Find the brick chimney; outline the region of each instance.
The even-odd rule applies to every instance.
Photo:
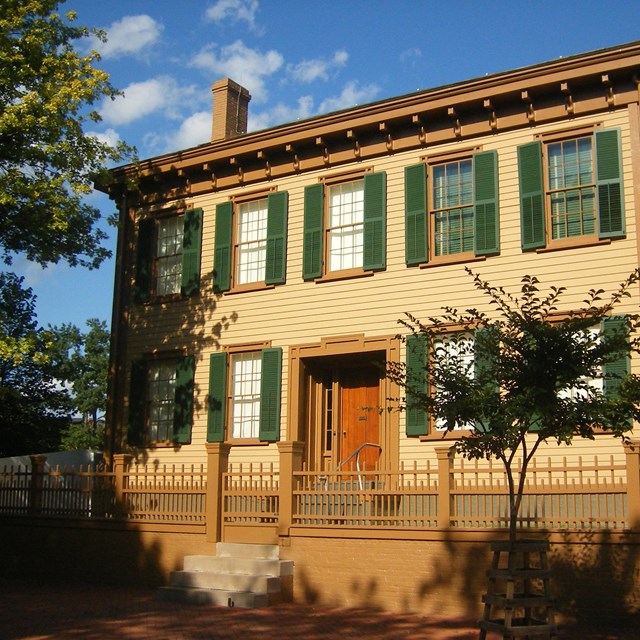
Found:
[[[241,86],[229,78],[216,81],[211,88],[213,96],[213,108],[212,141],[218,141],[228,139],[246,133],[248,117],[248,106],[251,96],[246,88]]]

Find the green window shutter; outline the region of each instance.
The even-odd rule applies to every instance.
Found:
[[[304,195],[304,220],[303,243],[303,279],[308,280],[320,277],[322,273],[323,233],[324,203],[324,186],[320,184],[305,186]]]
[[[417,397],[427,392],[426,368],[427,364],[427,348],[426,337],[421,334],[410,334],[406,340],[406,363],[407,383],[406,394],[407,398],[406,417],[406,436],[413,436],[426,435],[428,431],[428,416],[422,407],[414,405]]]
[[[603,390],[606,397],[610,399],[615,399],[622,379],[630,373],[630,354],[628,350],[623,353],[620,353],[617,359],[607,364],[603,368],[604,379],[603,382]],[[613,332],[624,332],[628,339],[626,320],[625,316],[612,316],[604,319],[602,323],[602,331],[604,335]]]
[[[269,441],[273,442],[279,440],[280,432],[281,379],[282,359],[282,348],[267,348],[262,351],[262,363],[260,409],[259,437],[260,441]]]
[[[426,167],[422,162],[421,164],[405,167],[405,260],[408,267],[428,261],[427,210],[427,192]]]
[[[201,243],[202,229],[202,209],[200,208],[186,210],[184,217],[183,245],[182,266],[182,273],[181,292],[183,296],[188,297],[197,294],[199,290],[200,278]]]
[[[233,206],[231,202],[220,203],[216,207],[215,238],[214,253],[214,292],[219,293],[229,290],[231,278],[232,240]]]
[[[522,249],[526,250],[544,247],[546,242],[545,229],[544,195],[542,157],[542,144],[537,141],[518,147],[518,160]]]
[[[140,220],[138,231],[136,265],[135,287],[134,296],[136,302],[141,303],[148,301],[150,297],[152,285],[152,266],[154,251],[154,221],[151,219]]]
[[[265,282],[270,285],[285,284],[286,274],[287,222],[288,210],[288,195],[286,191],[271,193],[268,197],[266,264]]]
[[[188,444],[191,440],[193,405],[194,377],[195,361],[193,354],[179,359],[176,366],[176,380],[174,404],[174,438],[176,442],[183,444]]]
[[[363,255],[363,269],[368,270],[381,270],[386,268],[386,173],[381,172],[364,175],[364,221],[363,240],[364,244]]]
[[[496,150],[479,153],[473,155],[474,195],[474,247],[475,255],[484,255],[499,253],[499,218],[498,195],[498,158]]]
[[[129,417],[127,441],[129,445],[135,446],[139,446],[144,443],[146,408],[147,378],[148,375],[147,362],[143,359],[133,361],[131,365],[129,397]]]
[[[606,129],[595,132],[596,176],[600,238],[611,238],[620,237],[625,234],[625,224],[623,194],[620,134],[619,129]]]
[[[224,442],[227,393],[226,394],[227,362],[226,352],[217,353],[211,354],[210,360],[208,407],[207,438],[207,442]]]

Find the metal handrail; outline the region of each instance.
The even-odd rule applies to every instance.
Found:
[[[348,462],[355,456],[356,458],[356,471],[358,475],[358,481],[359,489],[363,491],[363,485],[361,472],[360,465],[360,452],[366,447],[372,447],[376,448],[380,451],[382,450],[382,446],[378,444],[366,442],[357,447],[350,455],[339,463],[335,470],[337,472]]]

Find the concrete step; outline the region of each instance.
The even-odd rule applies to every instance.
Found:
[[[184,570],[189,571],[241,574],[276,576],[286,576],[293,575],[293,562],[274,559],[249,558],[225,556],[186,556],[184,560]]]
[[[279,577],[263,575],[257,575],[185,571],[171,572],[169,583],[171,587],[206,589],[219,589],[240,592],[269,593],[279,593],[281,585]]]
[[[293,582],[293,561],[279,561],[279,548],[275,545],[258,545],[218,543],[216,547],[217,556],[188,556],[184,558],[184,570],[170,573],[169,586],[161,588],[158,595],[160,599],[202,604],[210,604],[229,607],[250,608],[264,607],[270,604],[291,599]]]
[[[260,608],[268,606],[269,602],[269,596],[265,593],[239,592],[230,590],[218,589],[188,588],[174,587],[161,587],[158,592],[158,597],[162,600],[184,602],[194,604],[209,604],[219,606],[245,608],[245,609]]]

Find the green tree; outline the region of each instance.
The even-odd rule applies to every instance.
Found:
[[[98,267],[111,252],[102,245],[107,233],[99,226],[100,211],[84,200],[95,181],[107,177],[106,166],[132,154],[134,150],[122,143],[111,145],[88,133],[87,127],[101,119],[94,105],[104,98],[113,98],[119,93],[110,83],[108,74],[96,67],[100,57],[95,51],[85,54],[77,52],[86,49],[89,36],[105,37],[101,32],[75,24],[76,13],[58,14],[58,8],[65,0],[3,0],[0,4],[0,256],[7,265],[17,253],[43,266],[63,260],[73,266]],[[24,336],[18,343],[0,334],[0,357],[14,356],[19,359],[32,352],[33,336]]]
[[[405,409],[430,413],[447,432],[463,427],[470,430],[453,445],[460,454],[470,459],[497,458],[503,463],[509,485],[509,538],[515,541],[528,467],[540,445],[549,441],[570,446],[576,436],[592,439],[599,429],[623,438],[632,427],[632,417],[640,418],[640,379],[629,372],[629,356],[640,351],[639,338],[635,336],[640,320],[639,315],[613,316],[614,310],[640,279],[640,270],[633,272],[607,300],[602,300],[603,290],[590,290],[580,310],[557,313],[566,288],[554,287],[542,294],[537,277],[522,277],[520,294],[516,296],[490,284],[466,268],[476,289],[488,297],[496,312],[491,314],[475,309],[444,308],[444,313],[423,323],[409,313],[401,323],[411,332],[405,338],[410,362],[420,362],[420,367],[391,362],[387,374],[406,391]],[[462,329],[461,333],[450,334],[451,326]],[[472,330],[475,340],[467,339]]]
[[[53,338],[52,334],[38,327],[35,316],[35,297],[30,288],[23,288],[23,279],[8,273],[0,273],[0,333],[13,343],[22,345],[20,358],[12,354],[0,354],[0,456],[22,455],[55,450],[59,448],[61,429],[69,423],[72,407],[68,391],[60,382],[56,371],[47,355],[51,348]]]
[[[56,352],[54,359],[57,373],[71,391],[75,410],[82,415],[84,424],[89,425],[95,429],[103,416],[106,407],[107,381],[109,358],[110,333],[105,322],[94,318],[87,321],[88,332],[83,333],[74,324],[67,324],[49,329],[55,338],[52,350]]]
[[[107,74],[94,66],[100,57],[95,51],[83,56],[75,51],[74,45],[93,34],[103,37],[99,32],[73,24],[76,18],[72,11],[62,18],[56,11],[61,2],[54,0],[4,0],[0,5],[0,242],[4,259],[10,261],[11,253],[24,253],[28,259],[44,265],[64,260],[73,265],[96,267],[110,254],[101,244],[106,234],[96,226],[100,211],[83,201],[83,196],[90,192],[94,181],[108,162],[120,160],[130,150],[124,145],[112,146],[85,132],[85,124],[100,121],[100,116],[92,106],[103,97],[115,97],[118,93],[111,85]]]

